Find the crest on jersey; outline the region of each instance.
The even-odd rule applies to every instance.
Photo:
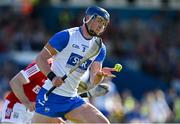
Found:
[[[72,52],[67,62],[66,67],[71,68],[77,64],[78,62],[79,64],[79,62],[83,57],[77,54],[73,53]],[[76,71],[80,72],[81,73],[85,72],[88,68],[92,61],[88,59],[89,60],[85,61],[82,65],[81,63],[81,67],[80,65],[79,67]]]

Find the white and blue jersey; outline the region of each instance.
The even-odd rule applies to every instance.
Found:
[[[55,89],[49,96],[47,101],[45,103],[44,100],[44,94],[53,86],[51,81],[46,79],[45,83],[38,94],[37,98],[36,99],[36,112],[47,116],[54,117],[64,117],[65,114],[78,107],[85,103],[85,102],[82,98],[78,96],[77,91],[81,76],[87,71],[92,63],[92,62],[96,61],[103,62],[106,54],[106,50],[104,45],[103,43],[102,47],[97,55],[89,59],[85,62],[75,71],[66,78],[64,83],[60,86]],[[57,50],[57,53],[53,58],[51,69],[57,76],[61,76],[61,77],[68,73],[70,69],[76,65],[79,61],[81,59],[82,59],[92,44],[96,39],[98,37],[94,37],[91,39],[87,39],[83,36],[79,27],[75,27],[75,28],[68,29],[57,33],[49,40],[49,44],[55,49]]]
[[[84,38],[81,32],[79,27],[75,27],[77,28],[73,28],[56,33],[49,41],[49,44],[59,52],[53,57],[53,60],[51,68],[54,73],[58,76],[63,76],[68,73],[69,70],[76,65],[79,61],[86,53],[90,47],[90,45],[94,42],[97,37],[93,37],[93,38],[89,40]],[[84,63],[75,71],[71,74],[68,77],[65,81],[61,86],[56,88],[53,92],[54,93],[58,95],[66,96],[70,97],[77,96],[77,90],[80,80],[80,78],[88,68],[89,68],[93,61],[96,61],[103,62],[104,59],[106,54],[106,50],[104,45],[101,46],[103,46],[100,50],[99,54],[89,59]],[[50,80],[47,80],[44,86],[42,87],[48,90],[52,87],[52,84]]]

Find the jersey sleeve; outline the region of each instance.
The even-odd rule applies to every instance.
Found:
[[[69,41],[69,35],[70,37],[68,30],[63,30],[65,31],[61,31],[57,33],[53,36],[51,38],[48,42],[50,45],[58,51],[60,52],[61,51],[66,47]]]
[[[99,53],[95,60],[96,61],[103,63],[104,60],[106,56],[106,48],[104,44],[102,44],[102,48],[101,48]]]
[[[35,64],[31,65],[30,65],[25,69],[20,71],[22,72],[19,73],[23,74],[24,78],[25,78],[27,83],[30,83],[33,79],[37,77],[36,74],[40,72],[40,71],[37,65]],[[39,75],[38,74],[38,76],[39,76]],[[26,84],[26,83],[25,82],[25,84]]]

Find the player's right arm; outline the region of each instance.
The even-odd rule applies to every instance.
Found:
[[[22,72],[23,72],[23,70],[20,72],[11,79],[10,83],[9,83],[11,88],[13,92],[20,101],[20,102],[26,106],[30,111],[34,111],[35,109],[35,104],[29,101],[29,100],[25,94],[23,87],[23,85],[29,83],[29,82],[25,77]]]
[[[52,82],[54,86],[59,86],[63,83],[63,79],[62,81],[61,77],[57,77],[54,72],[50,69],[50,65],[48,63],[48,59],[49,59],[53,56],[57,54],[57,52],[48,42],[39,54],[36,59],[36,64],[37,62],[38,67],[44,75],[46,75]]]
[[[44,47],[37,57],[36,60],[36,62],[38,66],[42,73],[48,77],[52,82],[54,86],[58,87],[59,86],[64,82],[61,78],[61,77],[56,76],[56,75],[50,68],[50,66],[47,61],[48,59],[54,56],[63,49],[65,48],[68,42],[69,38],[69,33],[66,31],[61,31],[63,32],[59,32],[54,35]]]
[[[57,52],[48,42],[41,51],[36,58],[36,62],[38,66],[38,67],[41,71],[41,72],[47,76],[49,73],[50,71],[51,73],[50,65],[49,65],[47,60],[58,53]]]

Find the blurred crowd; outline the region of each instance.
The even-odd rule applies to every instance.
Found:
[[[116,88],[116,87],[112,81],[107,81],[110,86],[110,92],[105,96],[100,97],[96,98],[92,98],[91,102],[98,108],[103,112],[103,114],[107,116],[112,123],[117,123],[121,122],[130,123],[165,123],[180,122],[180,98],[173,89],[169,89],[167,92],[163,92],[163,91],[159,89],[155,89],[146,93],[140,100],[137,100],[133,95],[130,90],[124,90],[120,95],[118,92]]]
[[[128,67],[134,70],[140,71],[156,77],[169,84],[169,90],[165,92],[159,89],[156,89],[145,94],[141,100],[136,100],[130,90],[126,90],[120,94],[114,89],[113,93],[110,92],[106,97],[90,100],[101,109],[108,118],[113,122],[180,122],[180,12],[176,11],[173,17],[169,18],[165,10],[147,20],[144,20],[137,16],[130,19],[122,20],[115,16],[118,15],[113,14],[107,31],[103,36],[103,38],[107,47],[108,57],[114,57],[118,59],[123,59],[126,63]],[[11,56],[10,52],[17,51],[23,52],[26,51],[37,51],[41,50],[43,46],[54,32],[48,30],[41,17],[34,13],[27,15],[17,12],[11,8],[6,7],[4,8],[0,8],[0,19],[0,63],[1,67],[0,74],[0,105],[2,102],[3,98],[10,89],[8,82],[21,68],[16,62],[11,60]],[[60,30],[74,26],[82,25],[83,12],[78,14],[80,15],[72,16],[72,12],[68,14],[68,11],[63,11],[59,13],[59,30]],[[99,100],[101,103],[97,104]],[[101,104],[103,99],[104,102]],[[1,111],[1,104],[0,109]]]

